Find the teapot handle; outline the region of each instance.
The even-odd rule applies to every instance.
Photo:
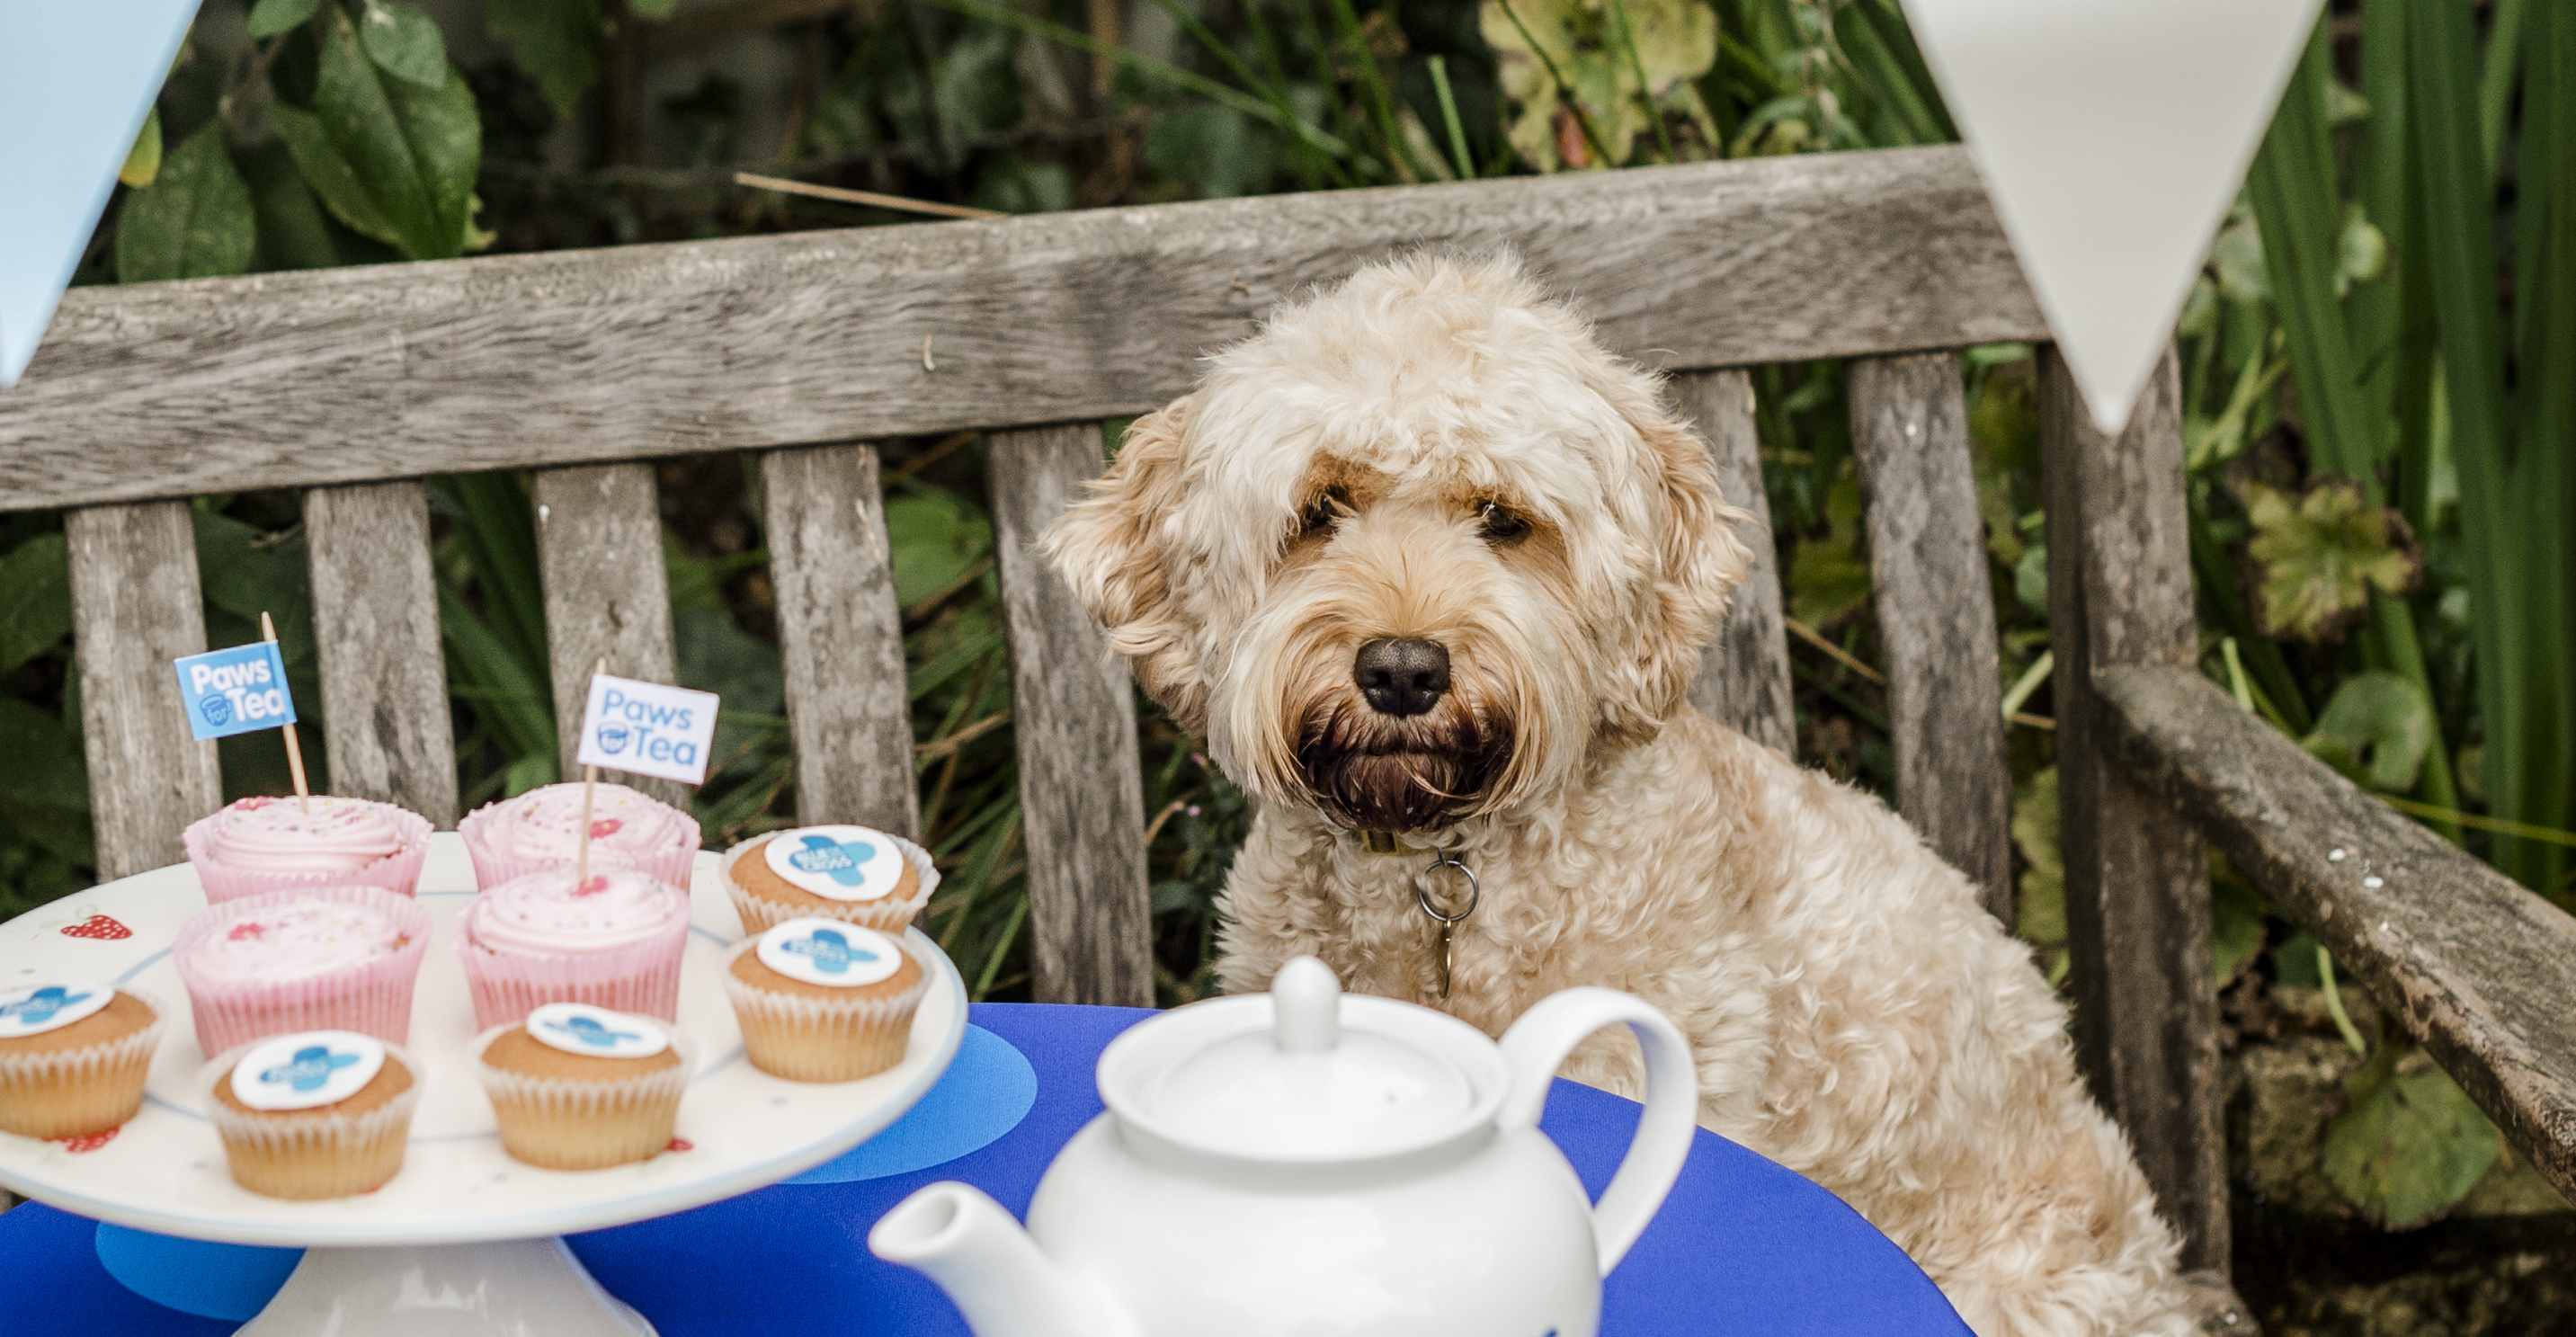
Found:
[[[1500,1040],[1510,1083],[1496,1122],[1505,1129],[1535,1129],[1556,1070],[1579,1043],[1606,1026],[1624,1021],[1636,1036],[1643,1051],[1646,1070],[1645,1107],[1634,1138],[1613,1179],[1593,1209],[1599,1269],[1605,1278],[1644,1230],[1662,1204],[1685,1161],[1694,1136],[1699,1093],[1695,1063],[1688,1043],[1676,1026],[1658,1010],[1638,998],[1611,989],[1587,986],[1564,990],[1531,1007]]]

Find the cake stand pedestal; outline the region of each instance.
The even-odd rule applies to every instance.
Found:
[[[751,1067],[717,978],[718,958],[742,933],[707,854],[699,858],[677,1022],[701,1051],[670,1149],[641,1163],[576,1174],[541,1170],[508,1159],[466,1055],[474,1018],[447,924],[473,894],[474,879],[459,837],[437,834],[419,891],[438,923],[416,991],[408,1048],[423,1068],[424,1090],[401,1173],[376,1192],[321,1202],[291,1202],[255,1196],[234,1183],[198,1087],[205,1062],[168,949],[182,922],[206,904],[193,871],[184,864],[118,880],[0,925],[0,987],[37,978],[101,981],[150,994],[168,1017],[141,1112],[109,1138],[50,1143],[0,1134],[0,1183],[27,1197],[97,1220],[184,1239],[308,1249],[292,1278],[241,1332],[246,1337],[651,1337],[652,1326],[595,1282],[559,1237],[680,1212],[788,1179],[842,1155],[896,1120],[931,1088],[956,1054],[967,1024],[967,998],[960,974],[931,940],[914,930],[907,942],[933,976],[902,1062],[881,1075],[839,1085],[786,1082]]]

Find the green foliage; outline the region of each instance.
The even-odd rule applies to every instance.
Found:
[[[2269,635],[2314,641],[2334,638],[2365,614],[2371,592],[2401,597],[2413,588],[2422,566],[2400,518],[2392,509],[2366,506],[2359,486],[2332,479],[2313,484],[2302,496],[2254,483],[2246,487],[2248,520],[2254,532],[2245,549],[2261,570],[2257,624]]]
[[[2412,790],[2435,740],[2432,706],[2404,677],[2384,671],[2368,671],[2347,679],[2337,690],[2302,746],[2354,780],[2388,792],[2403,793]]]
[[[443,36],[425,12],[400,0],[365,0],[363,11],[357,21],[358,41],[374,65],[392,76],[434,91],[444,88],[448,80],[448,67]]]
[[[511,49],[519,65],[537,81],[559,117],[572,117],[582,96],[598,78],[605,32],[597,0],[484,0],[486,33]],[[641,14],[643,7],[630,5],[630,9]]]
[[[2426,1224],[2468,1193],[2497,1162],[2500,1144],[2494,1127],[2450,1077],[2412,1046],[2386,1041],[2346,1083],[2348,1109],[2328,1122],[2323,1148],[2324,1169],[2332,1182],[2372,1223],[2400,1231]]]
[[[157,177],[163,155],[164,145],[159,111],[156,106],[149,111],[125,162],[121,167],[118,179],[124,185],[138,189],[151,186]]]
[[[1642,135],[1659,145],[1662,161],[1676,161],[1670,122],[1677,120],[1697,131],[1698,156],[1709,156],[1715,129],[1690,82],[1709,72],[1717,55],[1717,17],[1705,5],[1688,0],[1484,0],[1479,30],[1494,51],[1503,92],[1520,107],[1508,137],[1524,161],[1541,172],[1629,163]]]
[[[246,35],[255,40],[263,40],[280,35],[309,21],[318,11],[320,0],[257,0],[247,16]]]
[[[115,252],[119,273],[135,281],[226,276],[248,271],[255,246],[255,222],[250,192],[227,150],[223,127],[211,124],[185,141],[159,168],[152,186],[135,194],[124,211]]]

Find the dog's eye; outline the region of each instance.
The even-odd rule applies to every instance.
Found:
[[[1346,497],[1339,488],[1332,488],[1319,495],[1301,516],[1301,537],[1321,534],[1329,531],[1349,512]]]
[[[1494,501],[1481,501],[1476,508],[1481,536],[1490,543],[1506,543],[1525,537],[1530,529],[1529,522]]]

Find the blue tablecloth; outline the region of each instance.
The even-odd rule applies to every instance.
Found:
[[[974,1183],[1022,1213],[1054,1152],[1101,1108],[1091,1077],[1099,1051],[1118,1033],[1151,1013],[1136,1010],[993,1004],[974,1007],[972,1020],[1020,1049],[1036,1070],[1039,1094],[1026,1120],[982,1149],[935,1168],[855,1182],[776,1186],[678,1215],[570,1238],[572,1248],[603,1285],[647,1316],[665,1337],[740,1337],[744,1334],[963,1336],[965,1328],[942,1294],[917,1273],[879,1263],[863,1245],[868,1228],[892,1205],[925,1183],[952,1178]],[[1968,1335],[1935,1287],[1906,1257],[1831,1193],[1726,1140],[1702,1131],[1670,1199],[1605,1287],[1604,1337]],[[228,1334],[236,1325],[181,1313],[143,1299],[116,1282],[96,1258],[94,1222],[30,1203],[0,1215],[0,1334],[181,1337]],[[1640,1107],[1616,1096],[1559,1081],[1542,1120],[1595,1195],[1605,1186],[1632,1134]],[[784,1274],[802,1279],[793,1288],[770,1284]]]

